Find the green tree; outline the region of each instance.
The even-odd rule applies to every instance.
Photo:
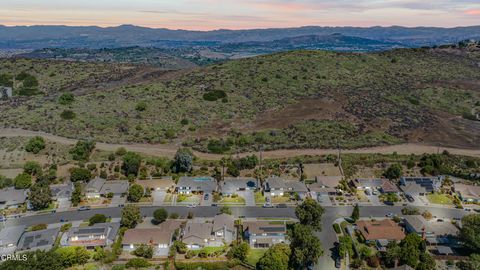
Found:
[[[40,183],[36,183],[30,188],[29,199],[31,206],[33,210],[41,210],[47,208],[48,208],[52,198],[51,190],[49,186],[45,184]]]
[[[397,242],[393,241],[392,241],[388,243],[386,248],[385,259],[386,263],[391,266],[396,267],[401,256],[401,248]]]
[[[17,175],[14,180],[14,184],[16,189],[25,189],[29,188],[32,184],[32,178],[30,174],[22,173],[18,175]]]
[[[91,226],[98,223],[105,223],[107,221],[107,217],[103,214],[96,214],[91,217],[90,216],[89,222],[89,226]]]
[[[174,165],[174,172],[178,173],[187,172],[191,172],[193,168],[193,155],[192,153],[189,149],[185,148],[180,148],[182,149],[178,149],[175,155],[174,160],[173,167]]]
[[[339,254],[341,258],[344,258],[348,255],[346,254],[353,255],[353,244],[352,239],[348,236],[340,236],[339,239],[339,247],[338,245],[339,250]]]
[[[145,244],[140,244],[133,252],[133,254],[136,256],[145,258],[150,259],[153,257],[153,247]]]
[[[219,211],[220,211],[221,214],[225,214],[232,215],[232,209],[231,211],[230,207],[226,206],[222,206]]]
[[[465,247],[477,253],[480,249],[480,214],[470,214],[463,217],[462,220],[462,226],[460,230],[459,236],[463,243]]]
[[[360,217],[360,212],[359,205],[357,204],[355,204],[353,211],[351,215],[351,218],[355,221],[357,221]]]
[[[295,213],[301,224],[311,226],[315,230],[321,230],[321,218],[324,213],[324,209],[318,204],[318,202],[308,197],[304,202],[296,207]]]
[[[74,186],[74,191],[72,192],[71,201],[73,206],[77,206],[81,201],[82,190],[81,187],[80,183],[75,183]]]
[[[289,258],[291,254],[291,251],[289,246],[285,244],[281,243],[282,244],[277,244],[269,248],[265,254],[260,258],[256,265],[256,270],[288,270]]]
[[[232,259],[237,259],[241,261],[245,261],[247,257],[250,247],[248,243],[242,241],[240,242],[235,241],[230,249],[226,254],[227,258]]]
[[[46,144],[45,143],[45,139],[44,141],[43,137],[37,136],[32,138],[26,143],[25,150],[32,153],[37,154],[42,150],[45,149]]]
[[[403,172],[402,166],[400,164],[396,163],[395,163],[391,165],[390,165],[384,173],[384,176],[389,179],[391,180],[400,178]]]
[[[121,225],[128,228],[134,228],[136,225],[142,221],[142,216],[139,207],[134,205],[126,205],[122,210],[121,221]]]
[[[134,184],[129,188],[128,193],[128,200],[132,202],[139,202],[141,198],[142,198],[144,194],[144,190],[142,186],[138,184]]]
[[[31,251],[25,252],[26,260],[6,260],[1,263],[1,269],[4,270],[63,270],[64,268],[60,255],[53,251],[47,251],[37,250],[35,251]]]
[[[164,222],[168,217],[168,211],[163,208],[158,208],[160,209],[156,209],[153,214],[154,219],[152,220],[155,224],[159,224]]]
[[[92,178],[91,171],[85,168],[75,167],[70,170],[70,180],[73,182],[84,181],[84,182],[88,181]]]
[[[126,176],[131,175],[137,176],[140,166],[142,161],[141,156],[136,153],[132,152],[127,152],[123,157],[122,169],[124,173]]]
[[[40,176],[42,173],[42,169],[39,163],[34,161],[28,161],[24,164],[23,168],[24,172],[33,176]]]
[[[86,263],[87,263],[90,258],[90,253],[83,247],[75,246],[72,246],[68,247],[64,247],[56,249],[55,252],[59,257],[61,262],[64,267],[70,267],[76,265],[82,265]]]
[[[291,240],[290,247],[291,251],[290,264],[293,269],[305,269],[309,265],[317,261],[320,256],[322,256],[323,252],[320,241],[313,233],[312,227],[301,224],[295,224],[289,234],[290,242]]]
[[[90,141],[79,140],[81,141],[77,141],[77,142],[73,148],[69,151],[72,156],[73,159],[79,161],[88,161],[89,158],[91,153],[95,147],[95,143],[96,142],[88,140]]]
[[[464,260],[458,263],[459,268],[462,270],[476,270],[480,269],[480,255],[478,254],[471,254],[468,260]]]

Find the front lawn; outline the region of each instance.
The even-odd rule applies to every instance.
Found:
[[[169,193],[168,192],[165,196],[164,201],[166,203],[171,203],[173,200],[173,194]]]
[[[453,200],[447,195],[438,193],[432,193],[434,194],[429,194],[426,196],[430,203],[437,204],[449,205],[453,204]]]
[[[282,203],[286,203],[291,202],[290,197],[282,196],[274,196],[276,197],[271,197],[271,202],[277,204]]]
[[[245,204],[245,199],[243,197],[236,195],[238,196],[223,197],[221,201],[219,202],[222,204]]]
[[[255,203],[258,204],[264,204],[265,202],[265,198],[261,191],[255,191],[254,193],[255,199]]]
[[[268,249],[250,249],[247,256],[247,263],[251,265],[255,266],[258,261],[265,253]]]
[[[191,194],[185,195],[187,194],[178,194],[177,199],[177,203],[194,203],[198,204],[200,201],[200,195]]]

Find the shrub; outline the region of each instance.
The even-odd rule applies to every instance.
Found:
[[[72,228],[72,223],[66,223],[68,224],[63,224],[61,227],[60,231],[62,232],[66,232],[66,231],[70,230],[71,226]]]
[[[45,149],[45,140],[42,138],[44,137],[37,136],[32,138],[26,143],[25,150],[32,153],[37,154],[42,150]]]
[[[64,105],[69,105],[74,102],[75,98],[75,97],[72,93],[68,92],[67,93],[63,93],[58,99],[59,104]]]
[[[74,112],[70,110],[64,110],[60,115],[62,119],[67,120],[71,120],[76,118],[76,116],[75,112]]]
[[[16,189],[25,189],[29,188],[32,184],[32,179],[31,175],[24,173],[20,173],[22,174],[17,175],[14,180],[14,184]]]
[[[179,218],[179,214],[177,213],[171,213],[169,217],[171,219],[178,219]]]
[[[153,250],[152,246],[146,245],[147,244],[142,244],[136,248],[133,252],[134,255],[137,256],[145,258],[152,258],[153,256]]]
[[[43,230],[47,229],[47,224],[35,224],[37,225],[33,225],[30,230],[32,231],[36,231]]]
[[[88,181],[92,178],[90,170],[83,168],[77,167],[70,169],[70,179],[72,182],[83,181]]]
[[[102,214],[96,214],[90,218],[89,221],[89,226],[91,226],[98,223],[105,223],[107,220],[106,216]]]
[[[155,210],[153,214],[153,218],[154,217],[152,221],[155,224],[159,224],[163,222],[167,219],[168,215],[168,211],[163,208],[158,208],[160,209]]]
[[[208,92],[203,95],[203,99],[207,101],[215,101],[219,99],[222,99],[227,97],[227,94],[222,90],[213,90]]]
[[[126,267],[129,268],[145,268],[151,266],[151,265],[146,259],[142,258],[132,258],[134,259],[130,259],[126,264]]]
[[[334,231],[338,234],[340,234],[341,230],[341,229],[338,223],[334,223],[333,226]]]
[[[138,111],[145,111],[147,109],[147,105],[145,101],[141,101],[138,103],[137,104],[135,108]]]

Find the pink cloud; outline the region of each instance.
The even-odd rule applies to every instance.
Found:
[[[320,10],[325,8],[325,6],[321,4],[296,3],[286,2],[251,2],[247,2],[249,6],[254,7],[252,8],[276,12],[274,11],[281,12],[299,12],[313,10]]]
[[[466,10],[464,13],[468,15],[480,15],[480,9],[472,9],[470,10]]]

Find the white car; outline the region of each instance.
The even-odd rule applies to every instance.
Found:
[[[194,208],[197,206],[194,204],[190,204],[186,207],[190,208]]]

